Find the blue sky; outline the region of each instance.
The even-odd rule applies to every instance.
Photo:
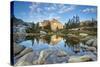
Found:
[[[44,20],[50,20],[54,18],[58,20],[63,23],[65,23],[74,16],[77,15],[79,16],[81,21],[86,20],[91,20],[91,18],[97,19],[97,7],[95,6],[79,5],[66,4],[48,3],[43,3],[29,2],[15,1],[14,4],[14,13],[15,17],[16,17],[23,20],[23,21],[28,22],[36,22],[34,23],[40,22]]]

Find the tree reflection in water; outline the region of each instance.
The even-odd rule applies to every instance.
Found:
[[[21,36],[21,34],[19,38],[18,36],[14,39],[17,39],[17,43],[19,39],[20,41],[19,40],[20,43],[23,42],[30,40],[31,40],[33,48],[35,44],[36,47],[36,44],[38,48],[38,45],[41,45],[45,46],[45,44],[49,46],[49,45],[56,48],[61,49],[57,47],[59,46],[59,44],[62,49],[65,48],[63,49],[68,49],[69,48],[72,52],[77,53],[81,51],[82,50],[83,52],[84,49],[80,47],[80,43],[81,43],[79,38],[73,37],[64,36],[56,35],[41,35],[35,36],[37,35],[27,36],[23,36],[25,35]],[[21,38],[22,38],[22,39],[21,40]],[[63,42],[63,43],[62,44],[62,42]],[[42,43],[43,44],[41,44],[41,43]],[[61,47],[61,45],[62,45],[62,46]],[[43,46],[41,46],[41,47],[42,47]]]
[[[68,46],[68,47],[72,49],[72,50],[78,52],[76,51],[80,50],[80,44],[79,46],[80,40],[77,38],[70,38],[66,36],[64,37],[57,35],[56,35],[48,36],[50,35],[46,36],[41,35],[39,36],[26,36],[26,39],[24,40],[32,40],[32,45],[34,45],[34,40],[36,40],[39,45],[39,43],[40,41],[44,43],[48,43],[46,44],[54,46],[52,45],[58,45],[58,43],[62,40],[65,42],[64,47]]]

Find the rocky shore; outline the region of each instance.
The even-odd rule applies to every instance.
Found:
[[[79,44],[81,46],[79,47],[83,49],[87,52],[85,54],[81,55],[72,55],[68,53],[61,49],[52,49],[54,48],[45,49],[39,52],[40,51],[36,51],[30,48],[26,48],[23,46],[19,45],[15,43],[14,44],[14,53],[15,59],[16,61],[15,66],[19,66],[30,65],[43,64],[47,64],[62,63],[70,63],[81,62],[96,61],[97,59],[97,37],[93,36],[87,36],[85,37],[81,39],[79,39],[83,42]],[[75,36],[74,37],[75,39]]]

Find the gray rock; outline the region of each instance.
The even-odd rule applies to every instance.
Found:
[[[91,38],[87,40],[86,44],[89,46],[97,47],[97,37],[93,36],[95,37],[91,37]]]
[[[96,55],[92,52],[88,53],[87,51],[87,54],[84,55],[87,55],[92,58],[92,61],[96,61],[97,59],[97,55]]]
[[[46,60],[46,62],[44,63],[48,64],[52,64],[56,63],[57,59],[56,60],[57,56],[53,55],[50,55]]]
[[[88,36],[88,34],[84,33],[80,33],[79,35],[83,37]]]
[[[92,61],[93,60],[91,56],[89,55],[84,55],[82,56],[71,56],[68,61],[69,63],[82,62]]]
[[[78,62],[85,62],[92,61],[96,61],[97,60],[97,56],[95,55],[91,52],[87,52],[82,56],[70,56],[69,60],[67,61],[69,62],[73,62],[71,63]]]
[[[94,55],[98,56],[97,55],[97,51],[93,51]]]
[[[57,63],[66,62],[67,59],[65,58],[68,54],[64,51],[59,49],[58,50],[50,49],[46,49],[42,51],[41,50],[40,55],[38,60],[38,64],[46,64]]]
[[[69,54],[63,50],[59,49],[58,50],[54,50],[54,52],[47,58],[46,62],[48,62],[49,64],[53,63],[51,64],[57,63],[61,63],[69,61],[68,60]]]
[[[21,52],[21,51],[25,49],[25,47],[18,44],[14,43],[14,49],[13,47],[14,53],[14,55],[16,55]]]
[[[61,50],[58,50],[56,53],[57,56],[59,57],[63,57],[68,55],[65,51]]]
[[[39,53],[34,52],[30,52],[26,54],[25,55],[18,59],[17,64],[16,62],[15,66],[25,66],[29,65],[38,64],[36,62],[39,56],[37,54]],[[34,63],[33,64],[33,62],[34,62]]]
[[[56,55],[53,54],[49,56],[46,60],[46,64],[51,64],[60,63],[67,62],[68,61],[68,57],[67,56],[59,57]]]
[[[19,58],[24,55],[28,53],[34,51],[30,48],[26,48],[15,57],[18,58]]]
[[[15,65],[16,66],[21,66],[32,65],[31,60],[32,62],[32,52],[28,53],[19,59]],[[30,56],[30,57],[29,58],[29,56]],[[30,60],[27,60],[28,59]]]
[[[97,39],[95,39],[92,45],[92,46],[97,48]]]
[[[91,46],[87,47],[87,50],[91,51],[95,51],[98,50],[94,47],[89,47]]]
[[[21,61],[16,64],[13,66],[23,66],[32,65],[32,64],[26,61]]]
[[[80,44],[80,47],[87,49],[85,50],[93,51],[97,51],[97,48],[91,45],[91,46]]]
[[[44,64],[47,57],[52,53],[53,53],[52,49],[46,49],[42,51],[41,50],[40,55],[38,59],[38,64]]]
[[[67,34],[68,37],[78,38],[78,36],[74,34]]]
[[[94,41],[94,39],[91,39],[89,40],[85,43],[89,46],[91,46]]]

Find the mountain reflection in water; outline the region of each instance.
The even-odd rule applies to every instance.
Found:
[[[16,43],[17,41],[20,45],[24,45],[25,47],[32,48],[34,50],[40,51],[48,48],[61,49],[68,52],[69,53],[74,54],[79,53],[77,54],[82,55],[84,53],[84,49],[79,46],[83,43],[81,42],[80,41],[78,38],[73,38],[65,36],[53,35],[49,36],[51,35],[43,36],[45,35],[41,35],[39,36],[27,36],[17,37],[16,41],[17,39]],[[22,38],[24,39],[21,39]],[[19,40],[21,41],[18,41]]]

